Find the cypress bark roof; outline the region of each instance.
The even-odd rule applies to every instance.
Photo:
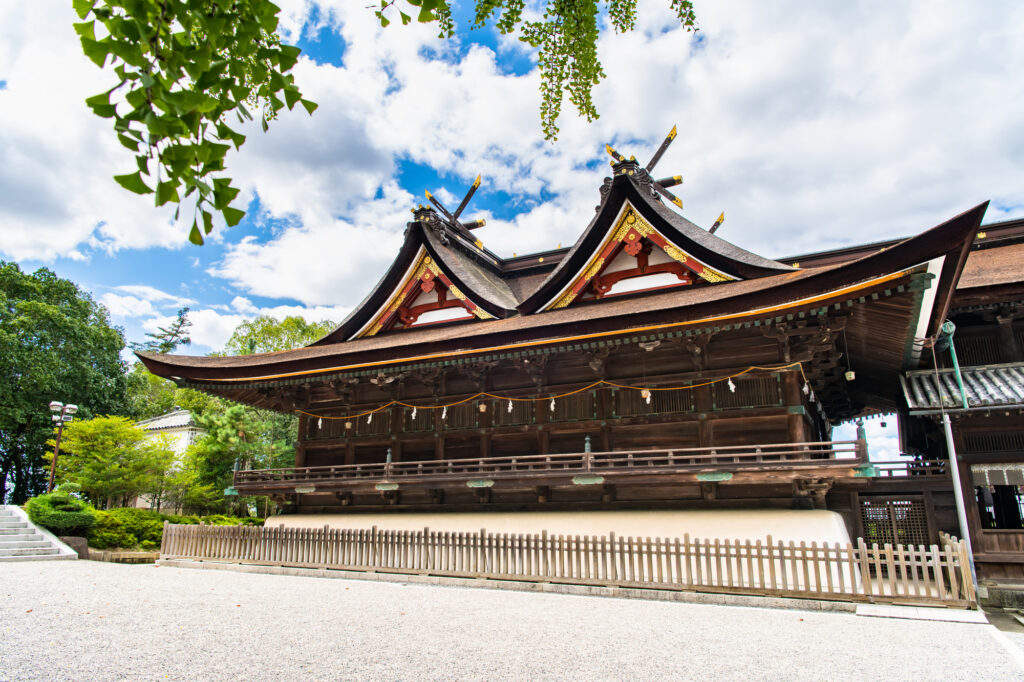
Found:
[[[449,353],[457,355],[503,347],[558,343],[585,335],[593,337],[627,334],[654,326],[680,328],[744,323],[802,307],[809,308],[880,287],[893,286],[915,273],[937,280],[930,283],[931,303],[907,333],[930,334],[947,315],[954,288],[987,205],[982,204],[932,229],[881,251],[850,262],[801,270],[785,267],[773,270],[750,261],[746,266],[763,269],[763,276],[696,288],[685,287],[653,294],[595,301],[538,314],[515,316],[494,299],[512,295],[510,290],[490,289],[486,299],[476,290],[466,291],[480,303],[508,313],[506,318],[449,325],[414,328],[390,334],[349,340],[347,332],[373,315],[379,306],[363,305],[334,332],[309,347],[273,353],[230,357],[201,357],[137,354],[152,373],[192,381],[236,381],[337,372],[347,368],[381,366]],[[477,259],[467,266],[469,254],[453,255],[451,246],[437,245],[421,234],[418,242],[415,231],[424,227],[413,223],[402,252],[367,301],[400,280],[415,254],[405,252],[421,246],[436,256],[451,278],[463,286],[478,276],[487,286],[502,281],[496,269]],[[741,262],[741,253],[733,252],[733,262]]]

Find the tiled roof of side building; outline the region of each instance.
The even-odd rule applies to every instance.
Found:
[[[188,410],[178,410],[137,422],[137,426],[147,431],[151,431],[174,428],[178,428],[195,425],[194,419]]]

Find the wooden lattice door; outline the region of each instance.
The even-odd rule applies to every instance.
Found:
[[[866,543],[917,545],[931,545],[927,512],[924,501],[920,499],[893,498],[881,499],[869,499],[861,498],[861,509],[863,536]]]

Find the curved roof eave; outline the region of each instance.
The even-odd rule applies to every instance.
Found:
[[[960,274],[987,205],[987,201],[929,230],[886,249],[846,263],[782,273],[758,279],[724,283],[711,287],[677,289],[638,299],[625,299],[552,311],[542,316],[523,316],[481,324],[470,323],[442,328],[428,327],[399,334],[366,338],[342,343],[247,356],[203,357],[135,353],[151,372],[164,377],[205,381],[236,381],[286,373],[317,374],[336,371],[339,362],[383,366],[408,359],[397,355],[448,353],[457,348],[464,353],[501,339],[533,339],[522,342],[532,344],[580,329],[581,321],[589,329],[609,329],[600,335],[630,333],[638,326],[663,317],[668,308],[688,313],[674,316],[673,326],[694,324],[704,315],[743,317],[758,307],[795,304],[816,292],[831,292],[940,258],[944,261],[935,284],[936,294],[924,332],[932,335],[946,316]]]
[[[401,284],[412,260],[423,243],[423,237],[418,223],[412,222],[408,226],[403,244],[390,267],[363,299],[335,329],[309,345],[314,346],[324,345],[346,341],[369,321],[393,290]]]

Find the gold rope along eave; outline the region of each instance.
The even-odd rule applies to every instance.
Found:
[[[318,415],[301,409],[294,409],[295,413],[318,419],[335,420],[352,420],[384,410],[394,405],[398,405],[408,409],[427,410],[446,409],[481,398],[490,398],[501,401],[520,402],[543,402],[563,398],[601,386],[630,390],[669,391],[690,390],[727,381],[755,371],[780,371],[797,367],[805,384],[808,383],[801,361],[772,367],[751,366],[739,372],[708,381],[684,386],[659,387],[636,386],[620,384],[605,380],[600,380],[577,389],[557,394],[533,397],[500,396],[489,392],[481,392],[451,403],[431,405],[418,405],[396,400],[392,400],[373,409],[354,414],[339,416]]]

